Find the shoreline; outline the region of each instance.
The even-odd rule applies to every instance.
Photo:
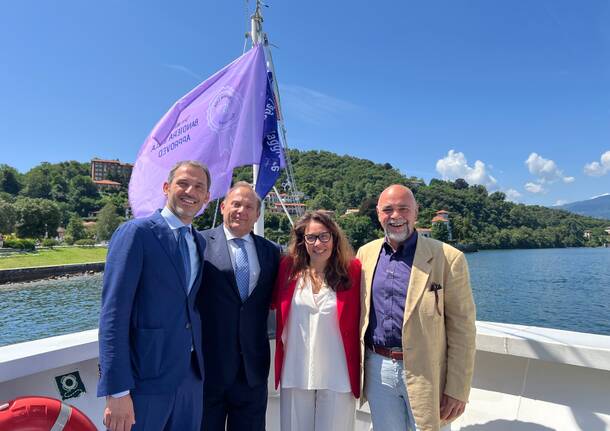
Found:
[[[67,277],[72,275],[89,274],[103,272],[105,266],[105,262],[87,262],[89,263],[68,264],[37,267],[33,267],[6,269],[0,269],[0,285],[34,281],[46,279],[53,279]]]

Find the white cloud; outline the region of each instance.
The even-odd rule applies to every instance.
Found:
[[[585,165],[584,170],[585,174],[592,176],[602,176],[610,172],[610,151],[606,151],[606,152],[602,154],[600,158],[600,162],[595,161]]]
[[[595,199],[601,197],[610,195],[610,193],[604,193],[597,195],[590,198],[591,199]]]
[[[280,88],[282,97],[282,102],[285,111],[305,122],[315,125],[320,125],[335,119],[340,115],[346,113],[351,113],[364,110],[358,105],[312,89],[296,85],[281,84]]]
[[[546,191],[542,185],[537,183],[529,182],[527,183],[526,183],[524,187],[528,192],[536,194],[541,193],[545,193]]]
[[[497,181],[492,175],[488,173],[485,163],[479,160],[476,160],[473,167],[469,166],[464,154],[450,149],[447,156],[437,161],[436,166],[437,172],[441,175],[444,180],[453,180],[461,178],[470,184],[477,184],[486,186],[489,190],[497,187]]]
[[[520,197],[522,196],[522,194],[516,190],[511,188],[504,192],[506,196],[507,200],[514,202],[518,202]]]
[[[546,159],[534,152],[529,155],[529,156],[525,163],[527,165],[529,172],[537,177],[536,183],[541,184],[550,184],[562,179],[563,183],[571,183],[575,181],[575,178],[570,176],[564,176],[563,172],[561,171],[553,160]]]
[[[568,203],[568,201],[560,199],[558,200],[557,200],[553,206],[561,206],[567,203]]]
[[[184,73],[192,77],[198,81],[203,81],[204,77],[196,73],[190,69],[184,66],[175,64],[164,64],[164,66]]]

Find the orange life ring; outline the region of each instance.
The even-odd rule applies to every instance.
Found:
[[[0,404],[0,430],[5,431],[97,431],[96,427],[86,415],[74,407],[53,398],[36,396],[31,396],[27,397],[20,397],[6,403]]]

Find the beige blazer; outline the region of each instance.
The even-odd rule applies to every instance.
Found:
[[[463,401],[468,400],[474,366],[475,348],[475,309],[470,284],[467,262],[463,253],[445,243],[419,236],[406,297],[402,335],[402,344],[404,356],[405,380],[408,390],[409,400],[417,426],[422,431],[438,431],[445,422],[440,422],[440,399],[442,393]],[[364,337],[369,322],[372,282],[377,262],[384,239],[378,239],[361,247],[356,255],[362,264],[360,337],[361,351],[361,384],[366,385],[364,378],[364,364],[365,352]],[[434,291],[429,288],[434,283],[440,285],[437,305]],[[361,403],[366,402],[365,391],[361,391]]]

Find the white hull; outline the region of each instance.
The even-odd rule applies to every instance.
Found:
[[[453,431],[540,431],[557,430],[610,431],[610,337],[533,327],[485,322],[477,322],[477,355],[471,400],[463,417],[451,425]],[[101,418],[104,401],[95,397],[97,378],[97,329],[73,334],[0,347],[0,403],[24,395],[40,395],[60,398],[54,377],[78,370],[87,390],[86,394],[65,401],[85,412],[102,430]],[[279,394],[273,389],[273,371],[269,380],[268,430],[279,430]],[[357,431],[369,430],[370,416],[366,404],[357,414]]]

